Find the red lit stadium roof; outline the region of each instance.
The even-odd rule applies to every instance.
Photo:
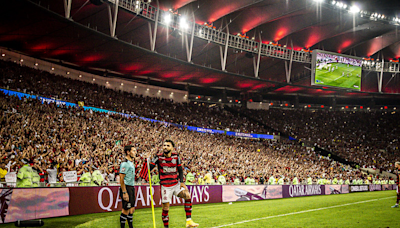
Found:
[[[367,96],[378,91],[376,73],[365,74],[362,87],[364,92],[351,92],[329,88],[310,87],[310,72],[304,68],[307,64],[293,63],[292,76],[292,84],[287,84],[285,76],[285,60],[266,57],[261,58],[259,80],[254,77],[253,58],[244,52],[228,49],[226,73],[221,70],[220,46],[195,37],[194,42],[192,63],[186,62],[186,52],[181,36],[170,31],[161,25],[158,30],[156,44],[156,53],[150,51],[149,29],[147,20],[125,10],[119,9],[116,34],[118,39],[110,37],[110,33],[107,4],[96,6],[84,0],[72,0],[72,21],[64,18],[64,1],[42,0],[17,0],[3,2],[0,12],[0,45],[40,58],[63,62],[84,69],[100,68],[121,73],[126,77],[142,80],[149,79],[166,83],[189,84],[213,88],[228,88],[240,91],[259,92],[277,94],[305,94],[315,96],[331,95],[354,96]],[[271,41],[290,46],[293,41],[293,49],[314,48],[360,56],[371,56],[377,58],[382,55],[387,59],[394,59],[400,56],[400,38],[397,34],[396,26],[385,22],[358,17],[353,22],[353,15],[326,4],[318,6],[311,0],[274,0],[266,1],[244,0],[159,0],[160,8],[166,10],[170,9],[182,15],[194,13],[197,23],[208,23],[219,29],[228,23],[230,34],[244,33],[250,38],[254,36],[257,41],[259,32],[264,43]],[[393,16],[398,5],[391,5],[391,1],[380,1],[376,3],[370,0],[361,2],[360,9],[378,11]],[[384,76],[383,91],[389,93],[400,93],[399,78],[388,74]]]

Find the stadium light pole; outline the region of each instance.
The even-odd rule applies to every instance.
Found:
[[[260,66],[261,54],[262,40],[261,33],[259,33],[259,44],[258,51],[257,62],[255,72],[255,77],[258,78],[259,78],[259,70]]]
[[[226,24],[226,39],[224,52],[222,49],[222,46],[218,46],[220,47],[220,49],[221,65],[222,71],[226,71],[226,64],[228,48],[229,41],[230,37],[229,30],[229,25],[225,20]]]
[[[187,59],[188,62],[191,63],[192,55],[193,46],[194,38],[195,27],[196,23],[195,22],[195,17],[194,12],[192,12],[192,16],[193,20],[191,24],[192,24],[191,35],[191,39],[189,44],[188,41],[187,34],[184,34],[185,38],[186,45]]]
[[[158,25],[160,10],[159,5],[159,1],[157,0],[156,2],[157,6],[154,29],[153,33],[152,30],[150,20],[148,23],[150,36],[151,50],[152,51],[153,51],[154,53],[155,49],[157,34]]]
[[[290,83],[291,77],[292,66],[294,54],[293,46],[293,42],[291,39],[291,49],[289,64],[289,68],[287,65],[287,61],[285,61],[285,65],[286,75],[287,83]]]
[[[384,69],[384,62],[383,53],[382,56],[382,62],[380,75],[379,82],[379,91],[381,94],[382,90],[383,79]]]
[[[114,15],[112,15],[111,8],[110,4],[108,4],[108,11],[109,19],[110,33],[111,37],[115,38],[116,29],[116,25],[118,13],[119,4],[119,0],[115,0],[114,9]]]
[[[72,0],[64,0],[64,6],[65,14],[65,18],[70,19],[71,10]]]

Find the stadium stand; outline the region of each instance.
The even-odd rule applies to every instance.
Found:
[[[241,132],[260,133],[267,132],[263,128],[254,123],[250,122],[244,118],[238,118],[221,108],[217,107],[211,109],[203,104],[187,103],[177,103],[170,100],[147,97],[136,95],[131,93],[116,91],[96,84],[88,83],[63,77],[16,64],[11,62],[0,61],[0,72],[3,76],[3,80],[0,83],[0,87],[12,89],[18,91],[41,95],[75,103],[82,100],[86,105],[121,112],[132,112],[140,116],[181,124],[207,128],[236,131]]]
[[[399,113],[395,111],[379,110],[320,110],[298,109],[285,109],[273,108],[267,111],[261,110],[244,110],[244,113],[257,119],[269,126],[296,138],[304,142],[323,148],[343,158],[348,161],[356,162],[365,168],[372,168],[391,171],[393,167],[392,161],[399,156],[399,143],[398,139],[399,131]]]
[[[109,115],[86,111],[76,108],[58,107],[53,104],[42,104],[38,100],[26,99],[22,100],[2,94],[1,101],[2,118],[1,122],[4,127],[1,131],[2,143],[1,154],[2,160],[1,168],[16,172],[25,163],[30,163],[43,177],[41,181],[46,182],[46,170],[56,168],[58,172],[58,181],[62,181],[62,172],[75,170],[80,174],[99,168],[108,181],[115,181],[122,154],[122,145],[134,144],[142,151],[149,151],[153,154],[157,153],[163,140],[170,138],[177,142],[178,152],[183,155],[186,172],[194,171],[196,180],[210,173],[215,181],[221,175],[225,175],[229,183],[238,178],[243,182],[248,176],[259,181],[262,176],[267,181],[272,175],[277,179],[284,178],[285,183],[291,183],[296,176],[301,184],[310,176],[315,184],[320,179],[332,180],[341,179],[350,181],[375,178],[347,165],[341,164],[315,153],[312,149],[287,140],[277,141],[244,139],[225,136],[191,132],[177,127],[135,119],[127,119],[117,115]],[[148,117],[159,118],[157,111],[140,108],[150,103],[149,107],[166,108],[161,118],[170,121],[191,118],[192,124],[204,123],[203,119],[213,120],[223,112],[227,118],[234,119],[235,115],[221,109],[217,112],[206,110],[208,108],[191,104],[178,104],[146,97],[139,97],[132,94],[121,94],[116,91],[103,89],[95,85],[65,78],[6,62],[1,62],[2,86],[21,91],[26,91],[76,102],[82,99],[92,105],[120,111],[124,108],[123,104],[134,108],[134,113],[153,113]],[[299,126],[288,121],[301,112],[305,119],[310,115],[317,119],[313,111],[279,110],[272,109],[264,112],[246,110],[254,116],[258,115],[268,119],[268,125],[291,134],[296,132],[287,130],[291,126]],[[166,107],[173,105],[172,110],[184,106],[189,111],[177,113]],[[237,129],[250,131],[238,121]],[[208,121],[211,127],[218,126],[217,121]],[[370,159],[359,161],[368,167]],[[112,102],[99,102],[109,96]],[[303,134],[311,134],[310,141],[313,132],[305,129]],[[282,112],[287,113],[288,119],[281,118]],[[138,158],[138,170],[143,160]],[[342,112],[331,112],[342,116]],[[174,114],[175,118],[167,119]]]

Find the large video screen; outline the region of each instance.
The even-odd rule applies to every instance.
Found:
[[[358,90],[361,90],[362,60],[363,59],[357,57],[341,55],[336,53],[326,52],[318,50],[314,50],[313,53],[313,70],[312,85],[319,85],[335,87]]]

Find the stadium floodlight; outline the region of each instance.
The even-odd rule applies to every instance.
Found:
[[[322,3],[324,1],[322,0],[313,0],[318,3]]]
[[[141,6],[141,1],[136,0],[138,1],[135,2],[135,11],[136,13],[140,13],[142,11]]]
[[[169,25],[170,24],[172,20],[171,15],[170,13],[166,12],[163,17],[163,23],[166,23],[164,24]]]
[[[354,5],[350,8],[350,12],[354,14],[359,13],[360,12],[360,8]]]
[[[332,1],[332,5],[335,5],[337,2],[336,1]]]
[[[189,27],[189,23],[188,25],[187,18],[183,16],[180,18],[180,29],[185,30],[187,30]]]

